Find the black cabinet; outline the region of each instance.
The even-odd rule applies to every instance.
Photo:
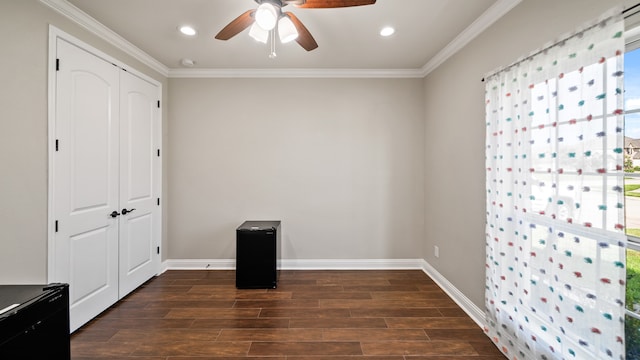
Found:
[[[0,359],[70,359],[69,291],[67,284],[52,284],[48,285],[0,285]]]
[[[280,239],[281,235],[280,226],[280,221],[245,221],[236,231],[236,287],[241,289],[244,288],[276,288],[278,279],[278,261],[280,258]]]

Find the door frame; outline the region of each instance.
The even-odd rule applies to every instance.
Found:
[[[48,79],[47,92],[48,108],[47,112],[48,122],[48,142],[47,146],[48,162],[47,174],[48,178],[47,203],[47,283],[56,282],[53,277],[56,268],[55,247],[55,200],[53,195],[55,187],[54,177],[54,158],[56,138],[55,134],[56,118],[56,69],[57,43],[58,39],[64,40],[93,55],[106,61],[158,87],[158,99],[162,99],[162,83],[134,69],[122,62],[52,25],[49,25],[48,54]],[[163,205],[160,201],[158,212],[160,224],[158,231],[157,245],[159,249],[158,255],[160,260],[157,264],[156,274],[161,274],[163,249],[162,245],[163,213]],[[163,173],[161,160],[157,185],[154,187],[159,190],[155,197],[161,198]],[[162,149],[163,130],[162,125],[162,108],[160,108],[159,117],[160,134],[158,138],[158,148]]]

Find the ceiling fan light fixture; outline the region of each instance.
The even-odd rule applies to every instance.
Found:
[[[255,13],[255,23],[259,26],[264,30],[269,31],[275,28],[278,18],[278,11],[273,4],[265,2],[259,5]]]
[[[259,42],[266,44],[268,39],[269,33],[269,31],[263,29],[256,23],[254,23],[251,27],[249,33],[250,37]]]
[[[278,31],[281,43],[287,43],[292,41],[298,38],[298,32],[296,28],[291,19],[287,15],[283,15],[278,22]]]

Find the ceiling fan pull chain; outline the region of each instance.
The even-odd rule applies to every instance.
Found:
[[[273,59],[277,57],[276,51],[275,32],[275,28],[271,30],[270,31],[269,37],[270,39],[270,49],[269,58],[272,59]]]

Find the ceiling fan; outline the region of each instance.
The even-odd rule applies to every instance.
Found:
[[[259,5],[256,9],[248,10],[226,25],[214,38],[226,41],[251,26],[249,35],[256,40],[266,44],[270,34],[273,48],[275,29],[277,29],[281,42],[285,43],[294,40],[307,51],[311,51],[319,46],[309,31],[292,12],[283,12],[282,8],[290,4],[299,8],[340,8],[375,4],[376,0],[255,0]]]

